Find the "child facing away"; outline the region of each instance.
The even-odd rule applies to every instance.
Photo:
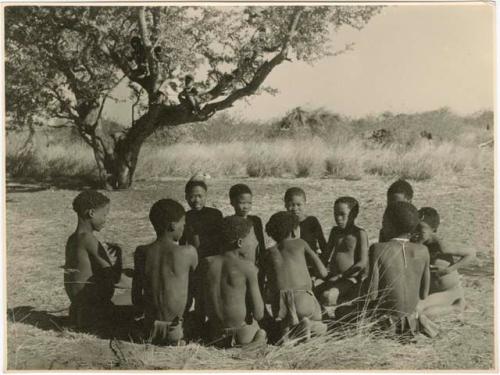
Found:
[[[181,246],[176,243],[183,233],[185,222],[185,211],[181,204],[171,199],[162,199],[153,204],[150,211],[149,217],[157,236],[155,241],[147,245],[137,247],[134,256],[134,274],[132,290],[132,303],[143,311],[146,334],[154,345],[180,345],[184,336],[183,325],[183,316],[188,299],[188,291],[189,273],[196,269],[198,261],[197,251],[191,245]]]
[[[230,216],[223,219],[221,250],[218,255],[211,256],[204,258],[200,266],[202,271],[205,308],[208,318],[207,324],[211,342],[221,347],[232,347],[236,345],[258,344],[266,342],[266,332],[259,327],[257,322],[263,318],[264,312],[264,303],[259,289],[256,266],[246,258],[248,252],[255,248],[256,244],[255,237],[251,235],[252,224],[249,220],[236,216]],[[246,301],[247,295],[251,301],[252,310],[248,313]],[[249,314],[253,317],[251,322],[245,321]]]
[[[440,218],[438,213],[433,207],[423,207],[418,211],[420,220],[418,228],[418,241],[427,247],[430,255],[430,270],[431,272],[429,296],[419,304],[419,309],[430,317],[450,311],[456,310],[462,313],[465,306],[464,296],[464,292],[460,283],[458,270],[468,264],[475,258],[475,252],[470,249],[450,248],[444,245],[442,239],[438,236],[437,232],[440,222]],[[458,262],[454,259],[459,257]]]
[[[265,250],[265,244],[263,232],[263,227],[261,219],[258,216],[250,215],[252,207],[252,201],[253,195],[251,190],[246,184],[236,184],[231,187],[229,191],[230,202],[233,207],[235,212],[235,216],[241,217],[250,220],[252,226],[250,235],[254,236],[257,241],[258,246],[254,249],[250,249],[247,258],[254,262],[260,271],[260,268],[262,254]],[[259,284],[262,288],[262,279],[261,272],[259,272]]]
[[[266,225],[266,232],[277,243],[267,251],[264,263],[267,277],[269,282],[272,299],[271,305],[274,318],[281,323],[281,335],[286,340],[291,335],[304,336],[308,338],[313,334],[321,334],[326,332],[326,325],[321,320],[321,308],[312,291],[312,285],[310,275],[307,267],[306,258],[310,261],[317,276],[323,278],[327,276],[327,271],[319,257],[304,240],[292,237],[292,232],[299,224],[297,216],[287,212],[280,212],[271,216],[269,221]]]
[[[299,226],[294,231],[292,235],[296,238],[300,238],[304,240],[314,252],[323,258],[324,254],[326,251],[326,242],[321,225],[315,216],[308,216],[306,213],[306,194],[301,188],[293,187],[287,190],[284,197],[285,207],[287,211],[292,213],[299,219]],[[308,258],[308,268],[311,272],[313,267]],[[327,261],[324,258],[323,261]]]
[[[359,212],[359,203],[355,198],[346,196],[337,199],[334,204],[334,216],[337,226],[332,228],[329,238],[325,258],[328,259],[329,274],[330,278],[324,283],[318,286],[317,293],[322,304],[326,306],[336,306],[337,304],[347,302],[358,297],[363,278],[368,267],[368,238],[365,230],[355,225],[355,220]]]
[[[370,272],[369,299],[375,302],[375,311],[381,320],[383,327],[388,329],[404,340],[412,340],[418,331],[419,323],[425,326],[426,322],[417,312],[417,305],[420,299],[427,298],[430,283],[429,260],[429,254],[424,245],[409,242],[411,235],[419,222],[417,209],[409,202],[399,202],[389,203],[385,211],[383,221],[383,232],[390,240],[372,245],[369,252]]]
[[[399,179],[391,184],[387,192],[387,206],[391,203],[398,202],[405,202],[412,203],[413,196],[414,194],[412,186],[405,180]],[[385,242],[390,239],[383,232],[383,227],[379,233],[379,242]]]
[[[122,267],[122,257],[121,250],[118,246],[114,245],[107,248],[95,237],[94,232],[103,230],[110,207],[110,201],[108,197],[94,190],[88,190],[80,193],[73,201],[73,208],[77,215],[78,221],[76,230],[67,240],[65,252],[65,265],[64,282],[65,290],[71,302],[69,312],[70,320],[78,329],[100,328],[101,325],[105,326],[113,313],[113,305],[111,301],[114,293],[115,285],[120,279]]]

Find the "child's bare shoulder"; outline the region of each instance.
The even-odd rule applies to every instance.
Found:
[[[76,247],[78,248],[85,249],[94,249],[99,245],[99,241],[98,240],[94,235],[93,233],[85,232],[83,233],[79,233],[75,234],[75,239],[74,237]]]

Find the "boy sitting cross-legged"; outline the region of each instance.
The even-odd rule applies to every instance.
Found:
[[[419,329],[419,323],[423,325],[422,330],[429,328],[428,334],[432,336],[432,326],[426,327],[428,320],[423,316],[419,316],[416,311],[419,300],[427,297],[429,290],[430,279],[428,250],[423,245],[409,242],[410,238],[419,221],[417,209],[411,204],[407,202],[396,202],[388,204],[383,219],[383,233],[389,237],[388,242],[378,243],[371,246],[369,253],[370,273],[369,298],[375,302],[376,313],[381,319],[382,325],[406,341],[412,340]]]
[[[208,316],[207,324],[211,342],[218,346],[227,347],[232,347],[236,345],[258,344],[266,342],[266,332],[259,327],[257,322],[263,318],[264,312],[264,304],[259,289],[256,266],[250,261],[244,257],[248,251],[255,248],[256,244],[255,237],[250,235],[252,225],[250,221],[244,218],[236,216],[224,217],[222,231],[222,247],[219,255],[209,256],[202,261],[200,268],[203,279],[203,294],[205,301],[205,310]],[[251,303],[253,319],[251,323],[246,321],[247,315],[246,298],[247,294]]]
[[[267,277],[269,281],[272,298],[272,308],[274,319],[281,321],[281,334],[286,341],[290,334],[300,336],[304,335],[307,340],[312,334],[321,334],[326,332],[326,325],[321,320],[321,308],[312,291],[312,284],[306,261],[308,259],[319,277],[323,278],[327,276],[327,271],[317,254],[313,251],[305,241],[299,238],[292,238],[292,232],[300,224],[297,216],[288,212],[279,212],[272,216],[266,226],[266,231],[277,244],[267,250],[266,258],[264,262]]]
[[[76,230],[67,240],[65,252],[64,281],[65,290],[71,302],[69,314],[71,322],[79,329],[109,329],[108,323],[114,311],[111,300],[114,294],[115,284],[120,280],[122,268],[122,257],[121,250],[117,245],[110,246],[104,245],[95,237],[94,232],[102,230],[105,224],[111,202],[108,197],[94,190],[80,192],[73,202],[73,209],[77,213],[78,223]]]
[[[197,267],[198,257],[195,248],[189,245],[181,246],[176,243],[183,233],[185,221],[185,211],[181,204],[171,199],[163,199],[156,202],[151,208],[149,216],[158,238],[151,244],[138,247],[134,255],[135,270],[134,274],[132,296],[133,303],[144,311],[146,333],[154,345],[179,345],[183,336],[183,316],[188,298],[188,291],[189,273]]]

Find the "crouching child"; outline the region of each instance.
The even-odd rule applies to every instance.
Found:
[[[205,300],[204,306],[208,316],[207,324],[211,343],[217,346],[224,347],[245,346],[249,344],[264,344],[266,340],[266,332],[259,327],[257,322],[263,318],[264,312],[264,305],[259,288],[257,268],[251,260],[246,259],[245,255],[257,246],[256,237],[251,235],[252,223],[247,219],[236,216],[223,218],[221,251],[219,255],[209,256],[204,259],[200,266],[201,273],[203,277],[203,293]],[[247,294],[252,310],[247,314],[246,298]],[[252,319],[248,321],[249,314]]]
[[[184,337],[183,316],[188,298],[188,292],[189,274],[196,269],[198,261],[196,249],[189,245],[181,246],[176,243],[183,234],[185,222],[185,211],[181,204],[171,199],[163,199],[156,202],[151,208],[149,216],[158,238],[150,244],[137,247],[134,256],[134,275],[132,289],[132,298],[133,304],[144,311],[144,328],[150,342],[156,345],[181,345]]]

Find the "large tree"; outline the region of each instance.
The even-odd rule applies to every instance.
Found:
[[[56,7],[10,6],[5,9],[6,71],[7,112],[30,127],[38,114],[65,119],[75,127],[85,142],[92,147],[102,182],[111,188],[128,188],[131,184],[142,144],[157,129],[204,121],[219,111],[229,108],[237,101],[265,90],[263,83],[272,70],[284,62],[299,60],[311,62],[336,52],[330,36],[342,25],[360,29],[379,11],[378,7],[368,6],[179,7],[175,6],[159,7]],[[126,80],[135,93],[146,98],[146,107],[140,116],[118,133],[111,133],[102,126],[102,112],[111,92],[122,80]],[[175,92],[182,88],[185,74],[194,74],[199,92],[200,112],[178,102]]]

